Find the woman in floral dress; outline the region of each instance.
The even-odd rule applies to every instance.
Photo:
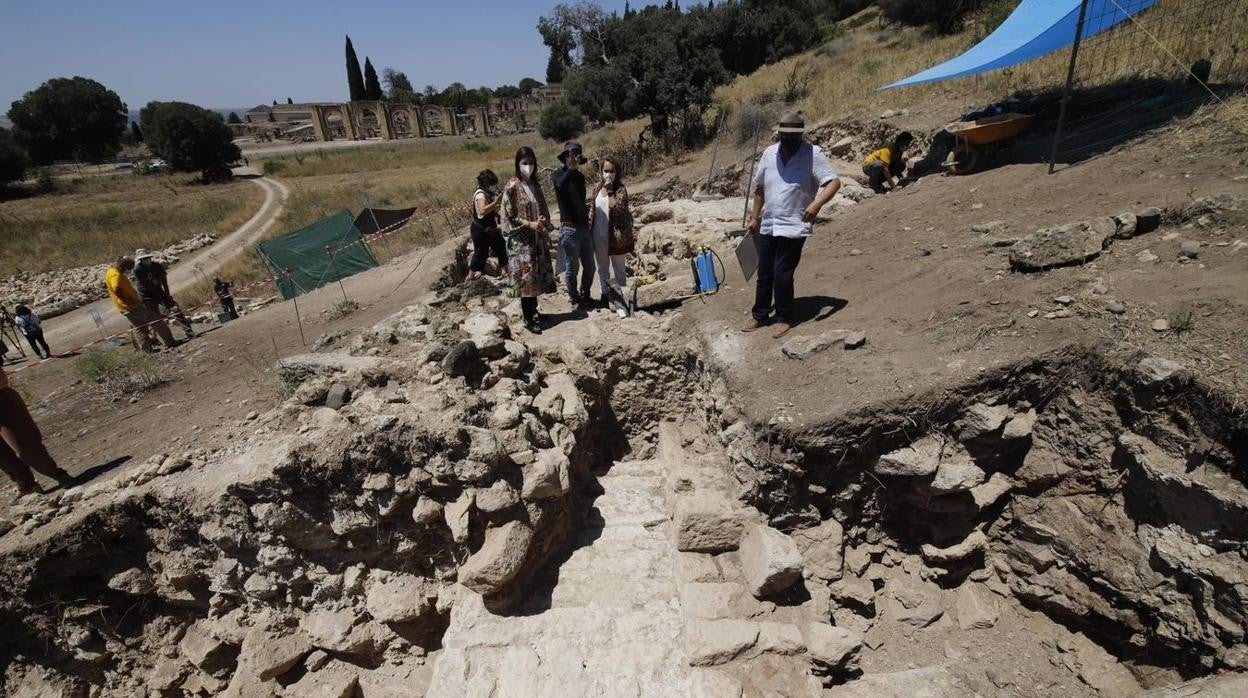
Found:
[[[503,216],[508,255],[508,270],[511,295],[520,298],[525,327],[531,332],[541,333],[541,317],[538,311],[538,296],[555,292],[555,277],[551,259],[549,234],[552,229],[547,205],[537,176],[537,162],[535,152],[529,147],[520,147],[515,156],[515,174],[506,184],[503,195]]]

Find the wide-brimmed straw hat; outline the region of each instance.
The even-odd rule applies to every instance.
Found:
[[[805,126],[804,117],[801,111],[789,109],[783,112],[779,121],[778,132],[782,134],[789,133],[803,134],[805,130]]]

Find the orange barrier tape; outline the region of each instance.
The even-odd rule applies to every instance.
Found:
[[[26,364],[7,371],[10,375],[51,362],[68,358],[84,350],[130,334],[136,331],[147,331],[147,328],[162,322],[168,322],[175,317],[171,315],[164,315],[156,320],[139,326],[135,326],[100,338],[57,355]],[[352,246],[378,240],[393,234],[417,219],[413,216],[379,230],[366,238],[351,242],[330,252],[335,255]],[[458,205],[433,209],[416,222],[426,222],[437,214],[466,211],[470,206]],[[275,282],[278,277],[270,276],[246,285],[240,288],[231,290],[231,297],[254,287]],[[219,302],[221,298],[214,296],[187,308],[178,308],[183,313],[193,312],[206,306]]]

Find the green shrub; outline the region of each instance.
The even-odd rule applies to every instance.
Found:
[[[493,149],[489,144],[481,142],[477,142],[466,142],[462,145],[462,149],[466,151],[478,153],[488,153]]]
[[[261,169],[266,176],[273,176],[279,174],[287,169],[287,163],[280,160],[266,160]]]
[[[864,26],[869,23],[878,19],[880,15],[878,9],[872,8],[846,20],[844,25],[851,29],[855,29]]]
[[[824,43],[815,50],[816,56],[834,56],[846,50],[850,46],[850,41],[845,37],[841,37]]]
[[[1181,336],[1190,332],[1194,329],[1194,317],[1192,312],[1188,310],[1179,309],[1170,312],[1167,319],[1169,323],[1170,329],[1176,335]]]
[[[736,112],[734,118],[734,131],[738,146],[754,140],[756,133],[767,128],[773,119],[771,111],[763,106],[755,104],[744,104]]]
[[[565,100],[559,100],[548,105],[541,113],[539,125],[539,133],[543,138],[556,140],[560,141],[570,139],[584,132],[585,128],[585,118],[572,104]]]
[[[880,0],[879,5],[885,17],[890,21],[911,25],[924,25],[946,34],[956,32],[961,26],[962,20],[971,8],[971,4],[961,0]]]
[[[104,398],[115,400],[143,393],[165,382],[168,378],[168,369],[150,356],[124,347],[102,347],[87,350],[77,361],[76,370],[82,379],[96,385]]]
[[[336,302],[326,313],[326,317],[330,322],[350,315],[358,310],[360,306],[356,301],[348,299],[344,299]]]

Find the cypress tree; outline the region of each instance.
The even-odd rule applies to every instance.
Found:
[[[351,40],[348,35],[346,38],[346,63],[349,92],[350,101],[358,101],[366,99],[364,79],[361,70],[359,62]]]
[[[382,99],[383,94],[379,79],[374,67],[371,63],[371,59],[366,56],[364,71],[365,99],[376,101]]]

